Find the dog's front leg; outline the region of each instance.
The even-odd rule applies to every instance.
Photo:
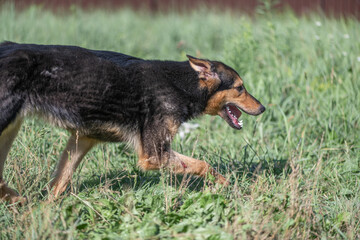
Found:
[[[74,172],[87,152],[95,145],[97,141],[93,139],[88,138],[84,136],[79,136],[75,134],[72,134],[69,140],[65,149],[62,154],[61,158],[54,173],[54,179],[51,181],[50,186],[52,189],[53,196],[50,196],[55,198],[63,192],[64,192],[67,186],[71,179]]]
[[[158,170],[162,168],[168,169],[176,174],[187,174],[196,175],[202,177],[206,177],[210,174],[215,177],[215,181],[221,184],[228,185],[228,181],[223,176],[217,172],[206,162],[182,155],[170,149],[171,141],[177,130],[168,122],[166,130],[163,127],[160,131],[156,126],[146,129],[142,137],[142,145],[139,154],[139,161],[138,165],[145,170]]]
[[[204,161],[192,158],[181,154],[174,151],[171,151],[169,166],[170,170],[177,174],[188,174],[195,175],[206,178],[209,174],[210,174],[215,177],[215,182],[222,184],[227,186],[229,183],[224,176],[223,176],[219,173],[209,164]]]
[[[174,151],[170,150],[170,153],[163,154],[161,159],[157,156],[144,155],[139,157],[139,165],[142,169],[147,170],[158,170],[162,168],[168,169],[176,174],[187,174],[196,175],[205,178],[210,174],[215,177],[215,182],[222,184],[227,186],[229,183],[224,176],[219,173],[207,163],[204,161],[185,156],[181,154]]]

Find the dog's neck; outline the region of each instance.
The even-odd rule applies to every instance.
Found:
[[[191,68],[190,64],[186,61],[187,62],[168,62],[168,64],[163,67],[165,71],[166,75],[166,79],[172,83],[176,88],[184,92],[185,95],[192,98],[197,99],[197,101],[207,101],[206,97],[207,93],[206,89],[200,89],[199,80],[198,74]]]
[[[143,76],[144,86],[150,86],[157,89],[162,92],[161,97],[163,97],[162,101],[168,101],[171,103],[176,101],[177,105],[181,106],[181,109],[179,113],[181,116],[181,121],[186,121],[195,117],[203,113],[207,102],[210,96],[207,89],[200,88],[198,75],[190,66],[189,62],[161,61],[153,60],[155,61],[145,61],[141,64],[137,64],[137,72],[140,71]],[[166,99],[162,94],[165,92],[169,92]],[[133,71],[134,65],[128,68],[128,69]]]

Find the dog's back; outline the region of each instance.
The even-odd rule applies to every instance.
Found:
[[[125,81],[125,70],[117,65],[103,58],[98,57],[89,51],[78,47],[24,45],[5,43],[0,46],[0,134],[17,116],[22,115],[36,114],[46,118],[58,126],[71,130],[80,130],[86,128],[95,123],[94,119],[107,121],[120,120],[126,123],[126,115],[120,108],[127,99],[131,100],[133,96],[125,91],[120,93],[116,91],[122,83],[124,89],[130,90],[131,86]]]
[[[79,51],[91,53],[100,58],[111,61],[111,62],[115,63],[119,66],[127,66],[135,63],[139,63],[145,61],[145,60],[117,52],[100,50],[95,50],[87,49],[75,46],[50,45],[25,44],[20,44],[12,42],[7,41],[0,44],[0,59],[3,54],[8,54],[13,51],[20,50],[45,51],[56,51],[54,50],[60,51],[64,50],[73,51]]]

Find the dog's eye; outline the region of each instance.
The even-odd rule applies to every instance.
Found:
[[[240,86],[235,88],[239,91],[240,92],[244,89],[243,85]]]

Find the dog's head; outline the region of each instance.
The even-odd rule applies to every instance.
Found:
[[[265,111],[265,107],[260,102],[247,92],[242,79],[240,77],[235,70],[220,62],[206,60],[197,58],[187,55],[191,67],[198,73],[200,88],[207,88],[210,96],[205,109],[204,113],[211,115],[219,115],[232,127],[236,129],[241,129],[243,126],[242,120],[238,120],[243,111],[244,112],[251,115],[259,115]]]

